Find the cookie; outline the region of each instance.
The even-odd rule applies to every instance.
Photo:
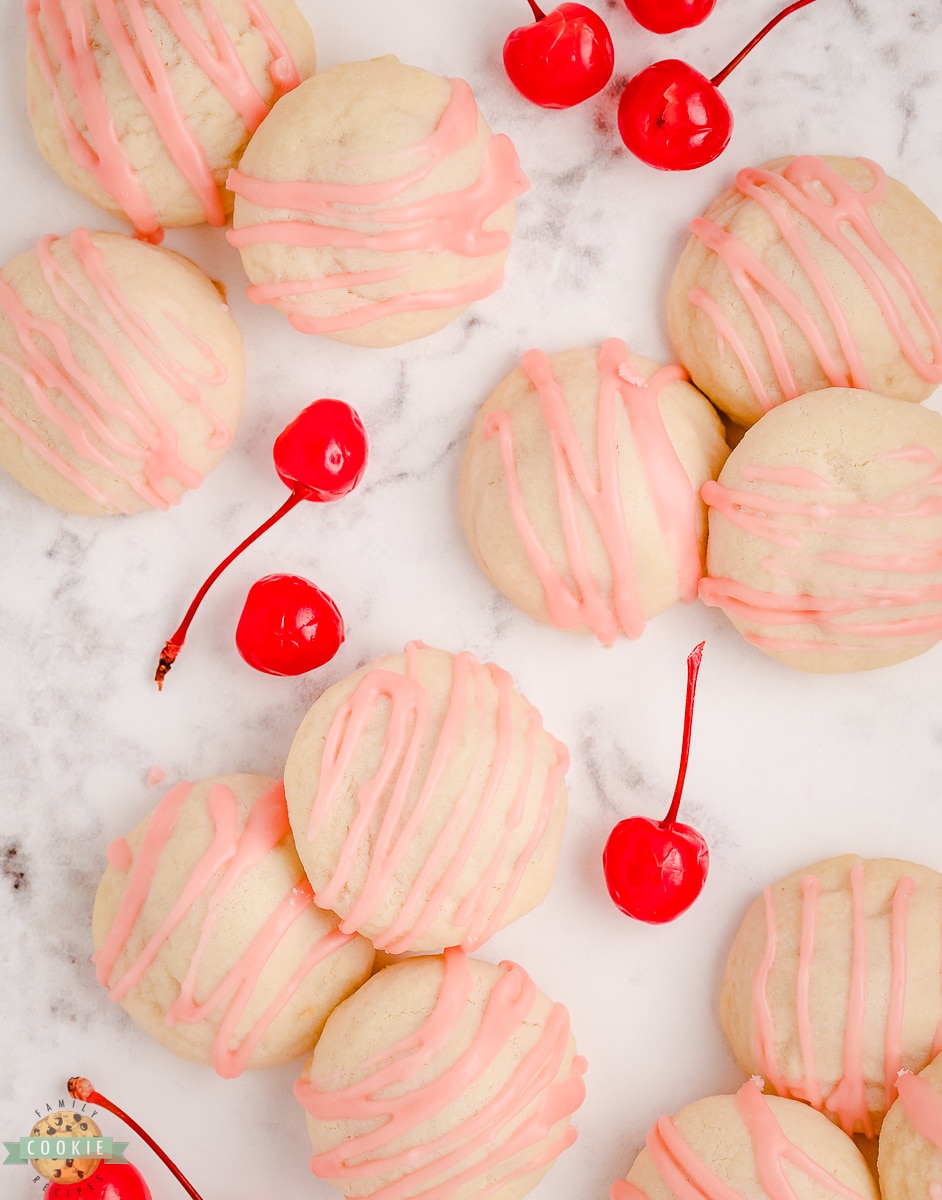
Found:
[[[565,822],[567,750],[545,730],[538,712],[515,690],[508,673],[465,652],[456,655],[410,642],[403,654],[384,656],[325,691],[305,716],[290,748],[284,775],[290,818],[302,863],[315,891],[317,903],[340,914],[342,929],[363,933],[381,950],[397,953],[459,945],[471,950],[544,899],[554,873]]]
[[[880,1133],[878,1159],[878,1173],[883,1200],[936,1200],[942,1187],[942,1056],[938,1055],[918,1074],[904,1072],[896,1079],[898,1097],[887,1114]]]
[[[35,248],[13,259],[0,273],[0,466],[41,499],[67,511],[96,515],[168,508],[199,483],[225,454],[241,415],[244,389],[244,353],[241,335],[215,285],[188,259],[122,235],[78,230],[66,238],[44,237]]]
[[[800,670],[827,673],[861,671],[894,664],[928,650],[942,634],[942,416],[921,406],[852,389],[828,389],[792,400],[772,411],[748,432],[729,457],[717,481],[705,484],[702,494],[710,509],[706,576],[699,586],[703,602],[721,608],[746,640],[780,662]]]
[[[501,286],[514,220],[514,199],[527,187],[510,140],[492,133],[480,114],[470,87],[463,80],[442,78],[389,57],[338,66],[312,78],[281,100],[253,137],[228,186],[237,194],[230,242],[240,250],[252,301],[280,308],[296,329],[366,346],[391,346],[432,333]]]
[[[365,939],[339,932],[337,917],[318,908],[292,844],[282,783],[254,775],[232,775],[170,788],[152,815],[109,848],[109,864],[96,895],[93,922],[97,979],[144,1030],[177,1055],[213,1065],[218,1074],[229,1079],[247,1069],[278,1064],[310,1052],[330,1012],[371,974],[375,951]]]
[[[668,297],[668,323],[676,352],[695,384],[735,421],[747,427],[781,401],[831,386],[863,389],[910,401],[923,401],[942,381],[942,223],[917,197],[868,159],[803,156],[780,159],[738,172],[735,183],[690,225],[692,235],[675,270]]]
[[[583,1101],[585,1061],[577,1056],[566,1010],[543,995],[521,967],[508,961],[496,966],[469,958],[454,948],[440,956],[411,958],[382,970],[332,1014],[294,1093],[307,1112],[307,1125],[314,1151],[310,1169],[351,1197],[383,1196],[386,1200],[466,1200],[487,1195],[492,1200],[518,1200],[534,1187],[558,1155],[576,1139],[569,1118]]]
[[[482,569],[505,596],[539,621],[564,629],[589,632],[608,645],[620,634],[639,637],[647,620],[679,601],[696,600],[706,544],[706,509],[698,494],[702,484],[715,478],[729,452],[718,415],[706,399],[686,381],[684,370],[630,355],[622,341],[611,338],[598,349],[574,349],[551,355],[532,349],[486,401],[476,419],[465,451],[460,486],[461,514],[467,539]]]
[[[232,202],[224,187],[227,171],[238,162],[249,137],[277,99],[315,70],[315,47],[310,28],[291,0],[126,0],[25,0],[29,39],[27,84],[28,112],[40,151],[64,182],[95,204],[130,221],[141,237],[159,242],[163,226],[223,225]]]
[[[845,1131],[874,1136],[895,1097],[899,1070],[920,1071],[935,1054],[942,1012],[939,964],[942,959],[942,875],[926,867],[891,859],[866,860],[848,854],[813,865],[769,887],[750,906],[736,934],[727,963],[720,1000],[720,1017],[737,1059],[748,1073],[762,1076],[776,1093],[802,1100],[832,1117]]]
[[[732,1200],[824,1200],[829,1196],[845,1200],[878,1200],[878,1193],[865,1160],[853,1141],[817,1112],[793,1100],[763,1095],[755,1080],[750,1080],[734,1095],[718,1095],[699,1100],[680,1110],[674,1117],[660,1116],[624,1181],[618,1181],[611,1187],[610,1200],[690,1200],[694,1197],[722,1197]]]

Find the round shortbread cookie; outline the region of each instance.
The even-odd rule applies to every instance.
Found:
[[[109,848],[109,862],[96,896],[93,924],[98,979],[143,1030],[181,1057],[213,1065],[220,1075],[230,1079],[245,1069],[282,1063],[311,1051],[330,1012],[371,974],[375,951],[365,939],[340,933],[337,918],[317,907],[295,851],[281,782],[253,775],[233,775],[170,788],[153,814]]]
[[[721,608],[748,641],[784,664],[804,671],[832,673],[866,670],[899,662],[927,651],[942,634],[942,416],[921,406],[851,389],[828,389],[792,400],[774,410],[748,431],[727,461],[717,481],[706,484],[702,493],[710,509],[706,577],[700,582],[700,599]]]
[[[891,859],[867,860],[848,854],[810,866],[765,889],[748,910],[736,934],[728,959],[720,1001],[720,1019],[737,1058],[747,1072],[762,1076],[777,1093],[803,1100],[832,1117],[847,1131],[874,1136],[895,1096],[899,1070],[920,1071],[934,1055],[942,1016],[942,986],[939,969],[942,953],[942,875],[926,867]]]
[[[549,356],[533,349],[488,398],[477,417],[465,451],[460,488],[461,514],[467,538],[482,569],[507,598],[541,622],[592,634],[608,645],[621,633],[639,637],[647,620],[679,601],[696,600],[706,544],[706,509],[699,495],[702,484],[716,477],[729,451],[718,415],[706,399],[686,381],[684,370],[630,355],[623,342],[612,338],[599,349],[573,349]]]
[[[250,136],[278,98],[316,70],[315,47],[310,28],[292,0],[125,0],[123,7],[112,0],[26,0],[29,41],[27,90],[29,114],[40,150],[65,183],[102,208],[128,219],[142,236],[159,241],[161,227],[223,222],[232,204],[224,185],[228,170],[237,163]]]
[[[917,1074],[903,1072],[897,1080],[897,1098],[884,1120],[879,1139],[878,1168],[882,1200],[937,1200],[942,1193],[942,1053]]]
[[[252,300],[277,306],[296,329],[366,346],[391,346],[435,332],[501,285],[515,214],[514,200],[526,187],[512,143],[503,135],[492,135],[465,81],[438,77],[389,57],[338,66],[312,78],[281,100],[253,137],[228,185],[236,194],[231,242],[240,249]]]
[[[389,1196],[401,1200],[466,1200],[487,1195],[492,1200],[518,1200],[534,1187],[558,1155],[576,1138],[569,1118],[582,1102],[584,1061],[577,1056],[566,1010],[543,995],[521,967],[507,961],[497,966],[467,958],[460,950],[450,949],[443,956],[411,958],[383,969],[332,1014],[294,1093],[306,1110],[313,1151],[312,1173],[331,1182],[348,1197]]]
[[[68,511],[94,515],[169,507],[200,482],[225,454],[241,415],[244,389],[244,354],[241,334],[214,284],[188,259],[119,234],[79,231],[67,238],[45,237],[34,248],[11,261],[0,274],[0,465],[41,499]]]
[[[322,693],[303,720],[289,752],[284,776],[290,817],[300,856],[320,904],[342,915],[342,928],[363,933],[380,949],[395,953],[457,945],[472,949],[543,900],[554,874],[568,806],[563,778],[569,762],[567,750],[546,731],[536,710],[515,690],[508,673],[465,652],[456,655],[411,642],[403,653],[380,658]]]
[[[878,1191],[866,1163],[855,1143],[822,1115],[793,1100],[763,1095],[755,1080],[748,1081],[736,1094],[707,1097],[684,1107],[673,1117],[661,1116],[647,1137],[645,1146],[630,1169],[626,1182],[618,1181],[611,1187],[611,1200],[689,1200],[690,1196],[737,1197],[741,1200],[777,1200],[785,1194],[793,1200],[878,1200]]]
[[[924,400],[942,380],[942,223],[918,198],[866,159],[802,156],[780,159],[738,172],[735,183],[690,225],[692,236],[676,268],[668,298],[668,319],[675,350],[696,385],[736,422],[748,426],[781,401],[830,386],[861,388],[911,401]]]

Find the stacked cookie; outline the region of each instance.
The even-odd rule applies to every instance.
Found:
[[[531,909],[546,895],[554,872],[565,822],[567,753],[500,667],[412,643],[403,653],[378,660],[323,693],[297,730],[282,781],[236,775],[170,789],[148,820],[112,846],[94,910],[95,957],[100,981],[144,1029],[183,1057],[210,1063],[225,1077],[315,1051],[295,1092],[308,1114],[315,1172],[352,1194],[524,1196],[573,1138],[569,1117],[582,1101],[584,1061],[576,1053],[565,1009],[547,1000],[517,964],[495,966],[468,956],[497,930]],[[376,946],[406,957],[372,975]]]
[[[591,631],[604,642],[640,634],[647,619],[681,598],[720,607],[750,642],[791,667],[818,672],[854,671],[887,665],[923,652],[942,636],[942,417],[918,405],[942,379],[942,223],[906,189],[871,162],[803,156],[740,172],[735,185],[696,220],[671,284],[667,317],[681,369],[636,359],[616,340],[596,351],[530,352],[482,408],[468,442],[461,485],[462,516],[474,555],[497,587],[525,611],[559,628]],[[734,424],[749,427],[729,457],[711,401]]]

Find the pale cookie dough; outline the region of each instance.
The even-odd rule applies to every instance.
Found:
[[[515,690],[508,673],[465,652],[455,655],[411,642],[403,653],[380,658],[324,692],[305,716],[289,752],[284,776],[290,817],[300,857],[320,904],[342,915],[342,928],[359,932],[390,953],[458,945],[470,950],[542,901],[553,878],[565,822],[567,750],[545,730],[538,712]]]
[[[95,515],[170,508],[188,490],[196,487],[225,454],[241,415],[244,389],[244,352],[241,334],[215,285],[190,260],[123,235],[79,230],[64,238],[49,236],[8,264],[0,275],[0,466],[43,500],[71,512]]]
[[[224,222],[232,201],[224,186],[228,170],[237,163],[250,136],[278,98],[316,70],[315,46],[310,29],[292,0],[128,0],[121,6],[115,0],[26,0],[29,41],[27,89],[30,118],[39,149],[64,182],[97,205],[129,220],[147,240],[160,240],[161,227]]]
[[[710,509],[706,577],[700,582],[700,599],[722,609],[747,641],[784,664],[807,672],[840,673],[883,667],[916,656],[936,644],[942,631],[942,416],[923,407],[853,389],[828,389],[792,400],[766,415],[736,446],[716,482],[706,483],[702,493]]]
[[[882,1200],[938,1200],[942,1193],[942,1055],[938,1055],[918,1074],[904,1072],[897,1080],[897,1099],[887,1114],[882,1127],[879,1141],[878,1168]]]
[[[942,381],[942,222],[906,188],[866,159],[805,156],[780,159],[738,172],[735,183],[691,224],[692,236],[676,268],[668,299],[668,319],[675,351],[697,385],[736,422],[748,426],[781,401],[829,386],[854,387],[913,401],[923,401]]]
[[[537,620],[565,629],[591,633],[608,645],[621,633],[637,638],[648,620],[678,601],[696,600],[706,544],[706,509],[699,495],[702,484],[716,477],[729,451],[718,415],[708,401],[687,382],[683,370],[629,354],[624,343],[613,338],[597,349],[573,349],[550,355],[532,349],[486,401],[476,419],[465,452],[460,485],[461,515],[468,541],[482,569],[505,596]]]
[[[170,788],[152,815],[108,848],[109,864],[96,895],[93,923],[97,977],[142,1029],[182,1058],[213,1065],[219,1075],[231,1079],[244,1069],[280,1064],[311,1051],[330,1012],[370,976],[374,960],[373,948],[365,939],[340,933],[337,918],[317,907],[297,856],[290,832],[282,783],[254,775],[232,775]]]
[[[748,1081],[735,1095],[712,1096],[687,1105],[674,1116],[660,1116],[624,1181],[618,1181],[611,1187],[611,1200],[688,1200],[692,1197],[737,1197],[741,1200],[777,1200],[786,1195],[792,1200],[878,1200],[878,1191],[864,1159],[854,1142],[821,1115],[796,1101],[762,1094],[755,1080]]]
[[[845,1131],[874,1136],[895,1097],[899,1070],[920,1071],[933,1057],[942,1014],[942,875],[926,867],[891,859],[865,860],[848,854],[810,866],[769,887],[750,906],[736,934],[728,960],[720,1000],[721,1022],[738,1060],[747,1072],[763,1077],[776,1093],[801,1099],[832,1117]]]
[[[435,332],[501,285],[515,214],[514,198],[527,188],[513,146],[505,136],[491,134],[465,81],[438,77],[389,57],[342,65],[312,78],[280,102],[254,136],[228,184],[237,195],[230,241],[240,249],[252,300],[281,309],[297,329],[367,346],[391,346]]]
[[[310,1169],[351,1197],[381,1196],[430,1200],[518,1200],[533,1188],[559,1154],[576,1139],[569,1118],[583,1101],[585,1061],[577,1056],[566,1010],[543,995],[521,967],[507,961],[498,966],[468,958],[455,948],[441,956],[412,958],[382,970],[332,1014],[294,1093],[305,1109],[314,1153]]]

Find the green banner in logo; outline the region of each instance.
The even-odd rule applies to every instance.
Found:
[[[127,1142],[115,1142],[109,1137],[31,1136],[20,1138],[17,1142],[3,1142],[7,1155],[3,1165],[21,1165],[33,1160],[49,1160],[60,1161],[80,1159],[103,1159],[109,1162],[126,1163],[123,1153],[127,1146]]]

